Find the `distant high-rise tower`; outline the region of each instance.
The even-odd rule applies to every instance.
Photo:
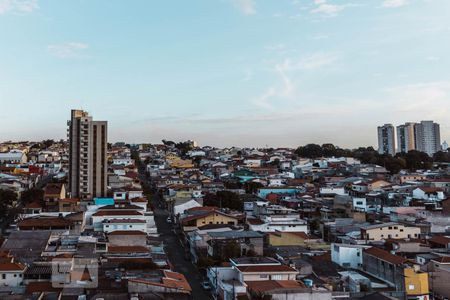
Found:
[[[442,144],[442,151],[447,152],[449,147],[449,145],[445,140]]]
[[[406,124],[398,126],[397,127],[397,152],[404,152],[406,153],[411,150],[415,150],[416,146],[415,139],[415,133],[414,126],[415,128],[415,123],[406,123]]]
[[[414,125],[415,126],[416,150],[427,153],[430,156],[437,152],[441,150],[440,133],[440,128],[439,124],[435,123],[432,121],[422,121]]]
[[[93,121],[91,116],[86,112],[81,110],[71,110],[71,119],[68,123],[69,155],[69,188],[70,196],[75,198],[88,199],[95,197],[106,197],[107,189],[107,121]]]
[[[391,124],[386,124],[378,127],[378,152],[381,154],[389,154],[394,155],[395,153],[395,130],[393,125]]]

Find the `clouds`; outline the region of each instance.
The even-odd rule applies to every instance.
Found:
[[[256,5],[254,0],[230,0],[233,6],[246,15],[252,15],[256,13]]]
[[[410,3],[409,2],[408,0],[384,0],[382,4],[383,7],[390,8],[395,8],[404,6]]]
[[[448,103],[450,96],[450,81],[438,81],[434,82],[427,82],[403,85],[393,87],[386,89],[390,99],[393,100],[391,106],[392,111],[396,114],[401,113],[403,117],[407,116],[411,118],[422,119],[433,119],[445,121],[450,112],[450,107]]]
[[[315,3],[316,7],[310,11],[313,13],[322,14],[326,16],[335,16],[340,12],[347,6],[345,5],[341,5],[328,3],[327,0],[314,0],[314,5]]]
[[[311,72],[318,69],[331,65],[338,60],[338,55],[331,53],[318,52],[316,53],[308,54],[296,59],[292,58],[285,58],[282,62],[276,63],[273,69],[276,75],[276,83],[267,88],[261,95],[251,100],[252,103],[261,109],[268,110],[274,110],[276,107],[281,106],[291,105],[293,101],[298,100],[298,85],[293,78],[299,73]]]
[[[30,13],[38,9],[39,8],[37,0],[0,0],[0,15],[8,13]]]
[[[77,58],[84,57],[83,55],[83,51],[89,48],[89,45],[84,43],[76,42],[67,42],[65,43],[59,44],[55,44],[47,46],[47,49],[50,54],[56,57],[64,59],[69,58]]]
[[[313,53],[305,56],[297,60],[294,60],[289,58],[285,59],[282,63],[277,66],[283,71],[302,70],[313,70],[318,69],[331,64],[337,60],[337,55],[333,53],[317,52],[318,53]]]

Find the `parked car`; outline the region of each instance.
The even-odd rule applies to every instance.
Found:
[[[204,281],[201,283],[201,287],[205,290],[211,290],[211,286],[209,282],[210,281]]]
[[[168,223],[172,223],[172,221],[171,217],[167,217],[166,222]]]

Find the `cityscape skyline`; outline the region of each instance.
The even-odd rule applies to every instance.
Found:
[[[33,140],[66,138],[64,124],[69,108],[79,108],[110,122],[110,140],[134,143],[195,139],[201,143],[216,146],[293,146],[310,143],[332,143],[343,148],[377,145],[376,126],[386,123],[401,124],[416,120],[433,120],[441,125],[442,142],[450,139],[449,105],[450,91],[449,58],[450,42],[445,37],[450,27],[445,11],[450,5],[449,1],[377,1],[355,4],[349,1],[291,1],[266,2],[255,0],[192,1],[179,4],[176,12],[170,3],[137,1],[131,6],[109,1],[57,3],[46,1],[31,0],[21,2],[7,1],[0,5],[0,33],[6,47],[0,48],[0,98],[4,108],[0,114],[0,140]],[[84,26],[79,26],[79,15],[83,15]],[[30,129],[29,122],[14,122],[18,120],[34,120]]]

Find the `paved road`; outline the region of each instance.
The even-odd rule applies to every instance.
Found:
[[[167,211],[156,209],[155,212],[155,220],[158,230],[165,245],[166,251],[175,271],[184,274],[188,281],[192,289],[192,296],[194,300],[212,299],[210,293],[206,292],[201,288],[200,284],[203,280],[196,267],[190,261],[185,259],[184,254],[184,250],[177,236],[173,231],[171,224],[166,223],[166,219],[168,215]]]
[[[209,300],[213,299],[210,293],[202,289],[200,285],[203,279],[196,267],[192,264],[190,260],[186,260],[184,256],[184,249],[181,244],[178,237],[174,232],[171,224],[167,223],[166,220],[168,215],[167,211],[163,209],[163,204],[156,192],[153,197],[153,205],[155,208],[154,215],[157,228],[162,240],[164,243],[166,252],[171,263],[173,265],[174,271],[184,274],[188,281],[192,289],[192,298],[196,300]],[[145,169],[141,167],[139,169],[141,181],[146,188],[150,186],[149,182],[144,173]]]

